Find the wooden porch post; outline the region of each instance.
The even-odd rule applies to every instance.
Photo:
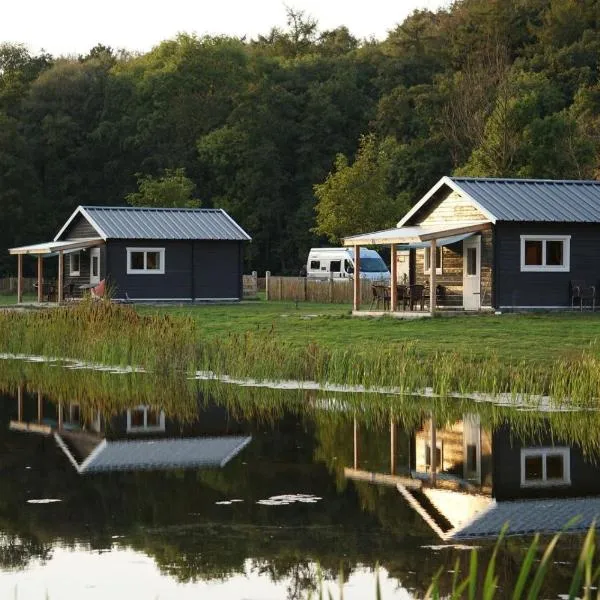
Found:
[[[435,486],[436,482],[436,475],[438,467],[437,462],[437,442],[435,418],[433,412],[431,414],[431,432],[430,443],[431,450],[430,461],[430,478],[433,485]]]
[[[396,422],[392,414],[390,417],[390,474],[394,475],[396,471]]]
[[[358,468],[358,426],[357,422],[356,417],[354,417],[353,430],[353,459],[354,469],[357,470]]]
[[[61,403],[59,400],[57,409],[58,415],[57,413],[58,429],[60,431],[62,431],[63,427],[63,416],[62,401]]]
[[[17,303],[20,304],[22,303],[23,289],[23,273],[22,275],[23,267],[23,255],[18,253],[17,258]]]
[[[58,259],[58,280],[57,301],[59,304],[63,302],[63,290],[64,268],[64,257],[63,250],[60,249]]]
[[[360,266],[360,246],[354,245],[354,295],[353,310],[356,311],[360,310],[361,298]]]
[[[43,297],[43,259],[41,254],[39,254],[38,257],[37,269],[38,289],[37,299],[38,303],[42,303]]]
[[[390,248],[390,263],[391,279],[390,284],[391,288],[390,303],[390,310],[393,312],[397,310],[397,249],[395,244],[392,244]]]
[[[23,419],[23,404],[24,388],[24,384],[19,384],[17,394],[17,412],[18,414],[17,419],[20,423]]]
[[[432,239],[430,249],[430,311],[433,315],[436,309],[436,269],[437,265],[436,256],[437,246],[436,239]]]

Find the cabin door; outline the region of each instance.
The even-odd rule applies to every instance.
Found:
[[[100,248],[90,248],[90,285],[96,286],[100,281]]]
[[[406,250],[402,251],[397,251],[397,280],[398,284],[405,285],[409,285],[410,273],[410,250]]]
[[[466,310],[479,310],[481,305],[481,238],[480,236],[474,236],[463,241],[463,308]]]

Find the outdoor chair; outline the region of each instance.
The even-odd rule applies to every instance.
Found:
[[[406,306],[410,301],[410,291],[408,286],[404,285],[397,285],[397,300],[398,306],[402,305],[403,312],[406,308]]]
[[[584,302],[589,300],[592,311],[595,310],[596,286],[586,284],[585,280],[573,280],[570,282],[571,294],[571,308],[574,309],[575,305],[579,303],[580,311],[584,310],[583,309]]]
[[[425,286],[420,284],[410,285],[409,292],[410,296],[409,301],[410,310],[414,310],[414,308],[417,304],[420,306],[420,310],[423,311],[425,302]]]
[[[380,285],[372,285],[372,299],[371,304],[369,310],[373,309],[373,304],[377,310],[381,302],[383,305],[383,309],[385,310],[389,307],[390,303],[390,289],[388,286]]]
[[[105,294],[106,282],[103,278],[95,287],[90,288],[90,292],[93,299],[99,299],[103,298]]]

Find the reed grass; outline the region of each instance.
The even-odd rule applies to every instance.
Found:
[[[523,396],[533,400],[543,395],[584,405],[596,405],[600,388],[600,351],[596,343],[552,361],[512,360],[494,353],[439,351],[424,357],[418,344],[410,341],[382,346],[375,351],[353,345],[332,347],[313,342],[302,345],[284,340],[279,335],[260,332],[231,333],[220,337],[203,337],[197,321],[188,314],[170,314],[153,311],[138,312],[135,308],[111,303],[86,301],[75,306],[46,311],[0,312],[0,352],[39,355],[145,368],[156,373],[191,373],[197,370],[211,371],[216,374],[270,380],[289,379],[365,386],[372,388],[389,387],[405,393],[429,390],[441,395],[478,392],[495,395]]]

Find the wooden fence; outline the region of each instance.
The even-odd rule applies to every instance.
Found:
[[[259,285],[259,279],[255,270],[251,275],[243,275],[243,298],[256,298],[258,293]]]
[[[5,295],[13,294],[16,295],[17,293],[17,277],[5,277],[0,279],[0,294]],[[23,293],[34,293],[35,291],[34,285],[37,281],[37,278],[22,278],[23,289]]]
[[[280,300],[310,302],[353,304],[353,281],[349,279],[331,279],[317,280],[304,277],[287,277],[271,276],[267,271],[265,295],[267,300]],[[370,303],[372,298],[372,289],[368,282],[361,282],[361,304]]]

